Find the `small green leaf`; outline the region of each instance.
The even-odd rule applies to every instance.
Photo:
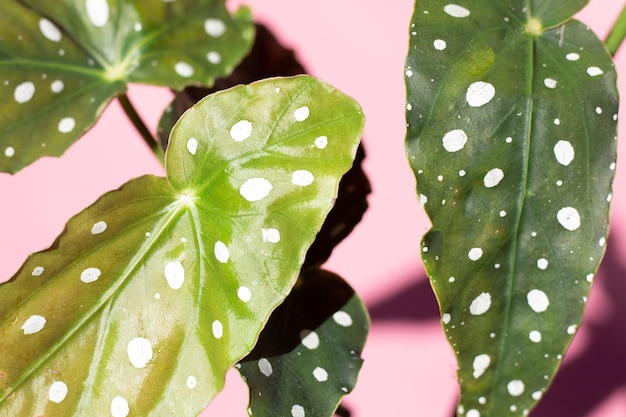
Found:
[[[433,225],[423,240],[422,258],[440,304],[445,332],[458,358],[461,389],[459,416],[476,417],[526,416],[548,386],[581,320],[592,280],[604,251],[616,156],[616,127],[618,99],[615,68],[601,41],[584,25],[563,13],[573,13],[586,2],[546,1],[542,2],[474,0],[442,1],[417,1],[410,31],[410,49],[406,63],[407,101],[407,152],[417,179],[417,190]],[[555,23],[570,20],[561,26],[548,28]]]
[[[269,417],[279,415],[290,416],[331,417],[341,399],[354,388],[362,362],[359,356],[363,348],[369,327],[369,322],[365,306],[348,284],[339,277],[329,272],[317,269],[312,269],[305,272],[283,304],[277,308],[261,335],[255,349],[236,366],[250,389],[250,407],[247,412],[252,416]]]
[[[263,81],[247,86],[241,86],[207,97],[183,116],[174,129],[167,155],[167,178],[144,176],[107,195],[69,221],[65,231],[50,249],[31,256],[9,283],[0,285],[0,416],[62,417],[91,415],[196,416],[222,388],[226,371],[251,350],[270,313],[286,297],[297,278],[307,250],[332,205],[341,175],[352,165],[363,125],[363,113],[355,102],[323,82],[307,77]]]
[[[43,156],[59,156],[94,123],[112,98],[124,92],[128,82],[158,85],[181,89],[187,85],[211,85],[216,77],[228,74],[241,59],[251,45],[254,30],[249,11],[243,7],[231,17],[221,0],[167,2],[160,0],[139,1],[115,0],[67,0],[52,2],[41,0],[6,0],[0,18],[0,171],[13,173]]]
[[[212,88],[188,87],[176,94],[172,102],[164,112],[159,122],[158,130],[159,140],[165,150],[169,139],[169,133],[180,116],[202,98],[222,88],[229,88],[241,83],[249,83],[269,77],[300,74],[304,72],[304,68],[295,58],[293,51],[282,46],[269,30],[262,25],[257,24],[255,42],[250,52],[228,78],[219,79]],[[343,177],[340,183],[337,200],[307,254],[304,266],[320,265],[328,259],[332,251],[353,229],[360,221],[368,206],[366,197],[371,191],[369,181],[362,168],[362,163],[365,157],[364,148],[360,146],[353,166]]]

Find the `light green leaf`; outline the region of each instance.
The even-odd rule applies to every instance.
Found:
[[[197,415],[222,388],[226,371],[251,350],[271,311],[286,297],[298,276],[305,254],[333,203],[341,175],[349,169],[357,149],[363,123],[362,111],[354,101],[319,80],[304,77],[277,79],[237,87],[208,97],[189,110],[174,128],[167,154],[167,179],[148,176],[131,181],[117,191],[111,192],[69,221],[66,230],[50,249],[31,256],[12,280],[0,287],[0,417],[33,416],[60,417],[94,415],[132,416]]]
[[[224,1],[214,0],[168,2],[160,0],[67,0],[52,2],[41,0],[5,0],[0,18],[0,171],[13,173],[43,156],[59,156],[88,129],[93,125],[111,99],[124,92],[128,82],[167,86],[181,90],[186,85],[212,85],[215,78],[229,74],[249,49],[253,39],[254,28],[248,10],[244,7],[231,16],[224,6]]]
[[[362,362],[359,355],[363,349],[369,326],[367,312],[362,302],[346,282],[332,273],[318,269],[306,270],[283,304],[277,308],[261,335],[253,351],[236,366],[250,389],[250,405],[248,412],[250,416],[304,415],[311,417],[331,417],[342,397],[353,390]]]
[[[410,49],[406,63],[407,101],[407,152],[417,179],[417,191],[434,226],[423,239],[422,257],[441,307],[444,329],[458,359],[461,390],[460,417],[525,416],[547,388],[581,320],[590,285],[604,251],[608,227],[609,204],[616,157],[616,124],[618,99],[614,66],[602,43],[586,26],[574,20],[546,31],[545,19],[565,20],[564,10],[572,13],[585,2],[545,1],[537,11],[526,2],[481,0],[417,1],[411,27]]]

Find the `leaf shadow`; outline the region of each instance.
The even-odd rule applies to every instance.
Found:
[[[614,236],[610,236],[607,246],[607,250],[599,270],[598,279],[595,284],[594,291],[603,291],[608,303],[602,307],[611,312],[600,322],[589,322],[584,324],[589,335],[589,341],[583,352],[573,360],[565,363],[556,375],[553,383],[537,406],[531,413],[531,417],[551,417],[556,416],[583,417],[588,415],[615,392],[626,387],[626,321],[626,304],[622,301],[626,293],[626,269],[620,261],[619,245]]]
[[[402,287],[387,297],[379,301],[368,306],[370,317],[373,323],[379,323],[395,321],[408,321],[412,322],[425,321],[434,321],[439,320],[439,309],[437,301],[426,275],[423,272],[411,278],[409,284]]]

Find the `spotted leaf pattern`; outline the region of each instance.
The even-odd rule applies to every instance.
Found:
[[[570,18],[586,1],[561,1],[417,0],[410,28],[410,45],[405,71],[407,90],[407,153],[416,176],[418,196],[432,222],[432,228],[424,237],[421,249],[423,261],[440,305],[445,332],[458,358],[461,393],[459,417],[526,416],[546,390],[580,322],[588,293],[606,244],[611,186],[616,162],[616,127],[618,99],[614,65],[601,42],[584,24]]]
[[[258,342],[253,351],[236,366],[250,389],[250,404],[248,410],[249,416],[331,417],[341,399],[354,388],[362,362],[360,356],[369,327],[369,320],[364,304],[346,282],[336,275],[324,270],[315,268],[304,271],[294,288],[283,304],[277,308],[261,334]]]
[[[14,173],[43,156],[59,156],[88,129],[94,124],[112,98],[125,92],[129,82],[165,86],[181,90],[186,85],[212,85],[215,78],[229,74],[251,46],[255,30],[248,9],[243,8],[231,15],[225,8],[224,1],[214,0],[174,1],[150,0],[66,0],[51,2],[43,0],[5,0],[0,17],[0,171]]]
[[[0,289],[0,415],[61,417],[93,415],[132,416],[197,415],[223,386],[226,371],[251,350],[272,310],[284,300],[297,278],[306,253],[336,197],[340,176],[349,169],[356,153],[364,121],[362,111],[354,101],[323,82],[307,76],[273,79],[220,92],[204,99],[184,114],[173,130],[166,156],[167,178],[148,176],[139,178],[106,195],[69,221],[65,231],[49,249],[30,256],[15,276]]]

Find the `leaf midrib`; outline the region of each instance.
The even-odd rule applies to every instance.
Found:
[[[494,381],[500,381],[501,380],[504,367],[502,365],[503,359],[507,351],[506,347],[510,345],[509,341],[510,337],[509,329],[512,318],[513,290],[515,286],[518,254],[518,248],[520,245],[522,224],[522,220],[524,216],[528,191],[530,164],[530,151],[533,140],[534,122],[533,124],[534,108],[533,94],[534,90],[534,75],[536,51],[534,38],[528,35],[524,35],[529,37],[529,61],[528,66],[530,73],[527,79],[527,84],[525,89],[527,93],[525,119],[526,117],[526,144],[525,151],[522,156],[523,160],[522,180],[520,182],[522,186],[518,202],[520,208],[515,221],[516,226],[512,235],[514,244],[511,253],[512,255],[509,277],[506,288],[506,293],[502,325],[502,336],[498,345],[498,359],[497,357]],[[493,392],[502,385],[497,382],[492,385],[491,391]]]

